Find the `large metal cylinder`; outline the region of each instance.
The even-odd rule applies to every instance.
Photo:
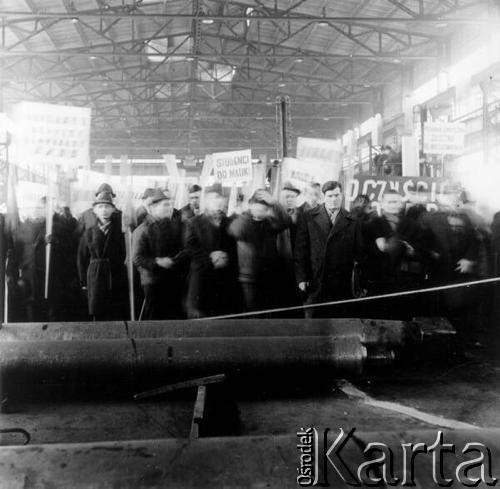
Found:
[[[327,378],[360,375],[367,351],[356,336],[331,337],[326,336],[275,337],[147,338],[110,340],[110,339],[61,341],[10,341],[0,342],[0,371],[3,391],[8,392],[14,397],[23,388],[28,392],[30,386],[67,385],[74,387],[80,385],[108,385],[115,388],[118,384],[132,388],[140,381],[139,385],[156,385],[223,373],[229,374],[260,375],[267,373],[300,371],[304,374],[313,369],[321,369]]]
[[[75,340],[179,337],[240,337],[255,336],[259,337],[274,336],[359,336],[364,344],[373,344],[391,346],[403,346],[410,341],[417,341],[421,334],[420,321],[410,322],[347,318],[345,319],[235,319],[210,321],[206,320],[182,320],[127,322],[22,323],[5,324],[0,330],[0,341],[37,340],[45,341],[52,340],[66,341]]]

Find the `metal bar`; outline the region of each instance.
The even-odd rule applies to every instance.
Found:
[[[159,395],[184,389],[202,386],[225,381],[227,377],[223,374],[213,375],[214,376],[203,377],[173,384],[167,385],[154,389],[142,392],[138,394],[134,395],[134,400],[139,400],[152,397],[155,397]]]

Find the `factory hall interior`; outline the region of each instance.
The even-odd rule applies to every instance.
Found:
[[[273,489],[307,487],[482,487],[495,487],[500,475],[500,0],[0,0],[0,489]]]

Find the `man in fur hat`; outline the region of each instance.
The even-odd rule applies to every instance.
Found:
[[[97,195],[92,208],[95,218],[95,224],[85,230],[80,243],[78,255],[78,268],[81,287],[87,291],[89,315],[95,319],[104,320],[114,320],[125,319],[128,310],[127,299],[127,275],[125,265],[126,252],[124,236],[120,222],[112,218],[116,211],[113,201],[112,193],[104,191]]]
[[[93,227],[96,223],[96,215],[93,207],[88,209],[83,212],[79,219],[79,230],[81,234],[88,229]],[[103,193],[106,193],[110,195],[112,199],[117,198],[111,186],[106,183],[102,183],[98,188],[95,193],[95,197]],[[114,210],[111,215],[110,219],[117,222],[121,227],[122,216],[122,212],[113,205]]]

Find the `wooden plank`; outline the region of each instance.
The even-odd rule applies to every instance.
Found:
[[[207,387],[206,385],[202,385],[198,387],[196,402],[195,402],[193,416],[191,429],[190,436],[191,439],[195,439],[199,438],[200,434],[200,425],[203,421],[205,412]]]
[[[167,385],[154,389],[142,392],[138,394],[134,395],[134,400],[138,400],[159,395],[177,390],[189,388],[202,386],[225,381],[227,376],[224,374],[219,374],[217,375],[203,377],[177,383]]]

